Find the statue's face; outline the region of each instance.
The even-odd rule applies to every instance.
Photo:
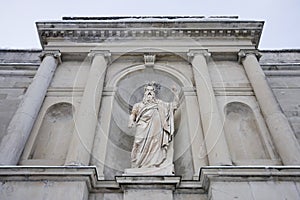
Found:
[[[147,86],[145,89],[144,97],[147,101],[151,101],[151,100],[155,99],[155,90],[153,86]]]

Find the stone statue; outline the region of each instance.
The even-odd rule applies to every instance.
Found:
[[[131,158],[132,168],[157,168],[163,166],[163,165],[167,158],[168,147],[172,139],[174,131],[174,112],[177,108],[178,104],[178,95],[177,91],[175,87],[172,88],[172,90],[175,95],[174,101],[169,103],[156,98],[155,94],[156,90],[156,83],[152,83],[148,84],[144,87],[144,96],[142,102],[137,103],[134,105],[129,118],[129,128],[136,126],[136,133],[134,141],[133,148],[131,154]]]

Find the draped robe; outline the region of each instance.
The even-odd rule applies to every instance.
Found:
[[[174,103],[169,103],[156,99],[156,101],[149,103],[144,103],[142,102],[135,104],[132,110],[132,113],[135,117],[136,129],[136,133],[132,151],[131,155],[132,163],[132,168],[143,168],[158,167],[163,164],[167,157],[168,144],[172,141],[172,137],[174,132],[174,111],[176,107]]]

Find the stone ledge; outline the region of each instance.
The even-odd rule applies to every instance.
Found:
[[[162,176],[166,176],[173,175],[174,177],[174,165],[172,164],[170,165],[168,165],[160,167],[154,168],[156,167],[150,168],[129,168],[124,170],[124,172],[123,176],[145,176],[143,175],[152,176],[158,176],[156,175]]]
[[[116,178],[116,182],[120,185],[122,189],[131,189],[135,188],[144,189],[168,189],[175,190],[176,188],[179,184],[181,180],[181,177],[175,176],[117,176]]]
[[[235,182],[268,181],[295,181],[300,182],[300,166],[208,166],[200,169],[199,181],[206,192],[210,186],[210,182],[214,181],[215,182]]]
[[[110,192],[119,193],[127,187],[135,187],[148,189],[149,188],[170,189],[178,192],[183,191],[192,191],[195,193],[204,193],[208,191],[211,182],[240,182],[263,181],[272,181],[276,182],[285,181],[300,182],[300,166],[209,166],[201,168],[199,178],[198,180],[181,180],[181,177],[177,176],[117,176],[115,180],[99,180],[96,167],[92,166],[9,166],[0,166],[0,181],[22,181],[26,182],[39,181],[54,181],[61,182],[84,181],[87,185],[90,192]]]

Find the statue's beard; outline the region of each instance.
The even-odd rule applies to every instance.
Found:
[[[143,103],[151,103],[156,101],[155,96],[156,95],[150,92],[146,92],[144,95],[143,101],[145,102]]]

